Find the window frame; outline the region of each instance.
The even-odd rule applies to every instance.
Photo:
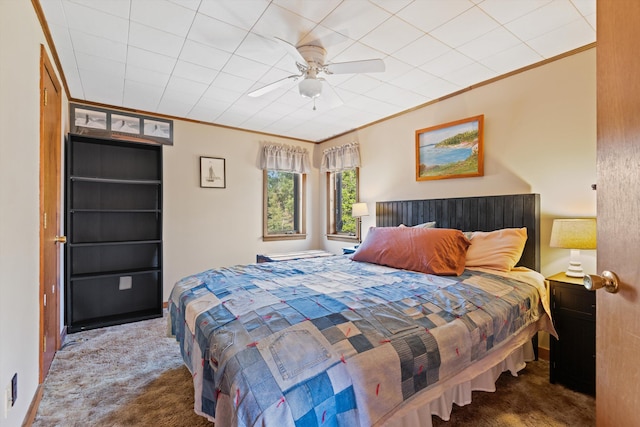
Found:
[[[336,222],[337,209],[336,211],[337,192],[335,174],[339,172],[326,172],[326,216],[327,220],[326,229],[326,237],[328,240],[343,241],[354,243],[360,243],[361,234],[360,219],[356,218],[356,231],[353,236],[345,233],[338,233],[336,230]],[[355,201],[357,204],[359,201],[359,167],[355,167],[356,188]]]
[[[268,234],[268,175],[269,169],[263,169],[263,233],[262,240],[265,241],[292,240],[301,240],[306,239],[306,182],[307,174],[303,173],[289,172],[299,175],[298,195],[299,201],[299,207],[298,220],[299,232],[288,234]],[[275,171],[279,173],[284,171]]]

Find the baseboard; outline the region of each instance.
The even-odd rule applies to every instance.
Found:
[[[34,421],[37,414],[38,407],[43,395],[44,388],[44,384],[39,384],[26,414],[23,422],[21,427],[31,427]]]
[[[549,361],[550,359],[550,350],[546,348],[542,347],[539,347],[538,350],[538,357],[543,360]]]
[[[21,427],[30,427],[33,423],[37,414],[37,411],[44,392],[44,380],[43,383],[38,385],[36,391],[26,414],[23,422]],[[67,328],[65,324],[60,334],[59,342],[61,347],[65,340],[67,335]],[[56,349],[59,350],[60,348]]]

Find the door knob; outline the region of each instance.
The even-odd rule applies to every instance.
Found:
[[[56,235],[54,239],[54,243],[58,243],[63,244],[67,243],[67,239],[66,236],[58,236]]]
[[[607,292],[614,293],[618,292],[619,280],[616,274],[612,272],[608,271],[603,271],[601,275],[585,275],[583,282],[584,286],[586,289],[594,291],[603,287]]]

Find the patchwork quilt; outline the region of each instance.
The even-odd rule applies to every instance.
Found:
[[[351,260],[343,256],[246,265],[209,270],[183,279],[176,284],[171,294],[169,307],[171,332],[179,342],[183,358],[194,379],[196,412],[216,422],[216,427],[235,426],[371,426],[383,419],[411,397],[462,370],[544,314],[539,291],[531,284],[485,272],[467,270],[459,277],[445,277],[395,269]]]

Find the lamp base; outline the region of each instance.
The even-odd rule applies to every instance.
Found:
[[[581,278],[585,276],[582,266],[581,262],[577,261],[570,261],[570,263],[569,267],[566,272],[565,271],[566,276],[571,277]]]

